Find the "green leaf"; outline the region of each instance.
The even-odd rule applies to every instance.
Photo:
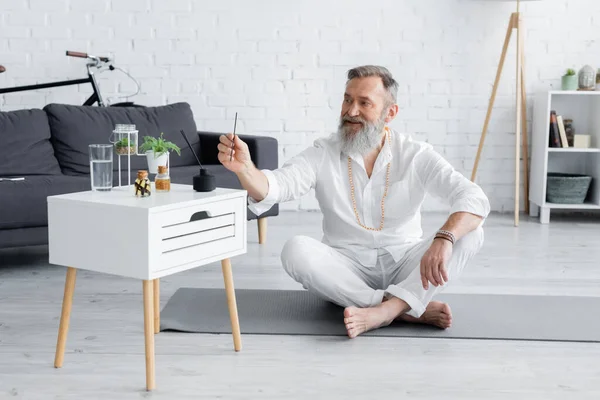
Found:
[[[144,153],[150,150],[152,150],[155,156],[159,156],[168,152],[169,151],[175,151],[179,155],[181,155],[179,147],[175,144],[169,141],[166,141],[163,137],[164,133],[161,132],[160,137],[156,138],[149,136],[143,137],[144,141],[140,148],[140,152]]]
[[[128,147],[129,145],[129,140],[127,138],[123,138],[115,144],[117,148],[118,147]]]

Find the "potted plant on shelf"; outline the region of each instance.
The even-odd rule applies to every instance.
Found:
[[[115,149],[117,154],[122,155],[132,154],[136,154],[136,147],[134,143],[129,143],[129,139],[128,138],[124,138],[115,143]]]
[[[577,90],[578,88],[578,78],[574,69],[571,68],[570,67],[562,77],[561,81],[562,85],[562,90]]]
[[[175,151],[179,156],[181,150],[178,146],[171,142],[164,139],[163,137],[163,133],[161,133],[159,138],[155,138],[150,136],[145,136],[142,144],[140,148],[141,152],[146,155],[149,173],[158,173],[158,166],[168,166],[169,162],[169,151]]]

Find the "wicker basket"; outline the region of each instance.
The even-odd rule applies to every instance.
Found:
[[[547,180],[547,188],[546,201],[551,203],[568,204],[579,204],[583,203],[587,195],[592,180],[591,176],[577,174],[557,173],[548,173]]]

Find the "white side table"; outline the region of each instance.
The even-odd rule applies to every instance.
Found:
[[[171,192],[162,193],[152,192],[151,197],[135,198],[133,186],[115,188],[108,192],[97,192],[89,191],[48,197],[49,260],[51,264],[68,266],[55,359],[55,368],[62,367],[77,269],[81,269],[140,279],[143,283],[144,323],[146,363],[146,389],[151,390],[155,388],[154,334],[159,331],[159,278],[221,260],[223,274],[232,328],[235,352],[241,350],[241,337],[230,261],[231,257],[246,253],[247,241],[246,221],[247,211],[247,191],[219,188],[214,191],[205,193],[195,192],[190,185],[171,184]]]

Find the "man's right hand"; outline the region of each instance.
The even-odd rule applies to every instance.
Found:
[[[220,142],[218,146],[219,153],[218,158],[223,166],[236,174],[242,186],[249,193],[247,194],[258,202],[265,198],[269,190],[269,185],[268,180],[265,174],[254,166],[250,154],[247,144],[240,139],[236,134],[235,139],[232,133],[220,136]]]
[[[236,134],[235,139],[233,134],[229,133],[229,134],[220,136],[220,142],[218,145],[219,154],[218,155],[218,159],[224,167],[236,174],[247,171],[251,168],[252,162],[249,150],[247,144],[243,141]]]

